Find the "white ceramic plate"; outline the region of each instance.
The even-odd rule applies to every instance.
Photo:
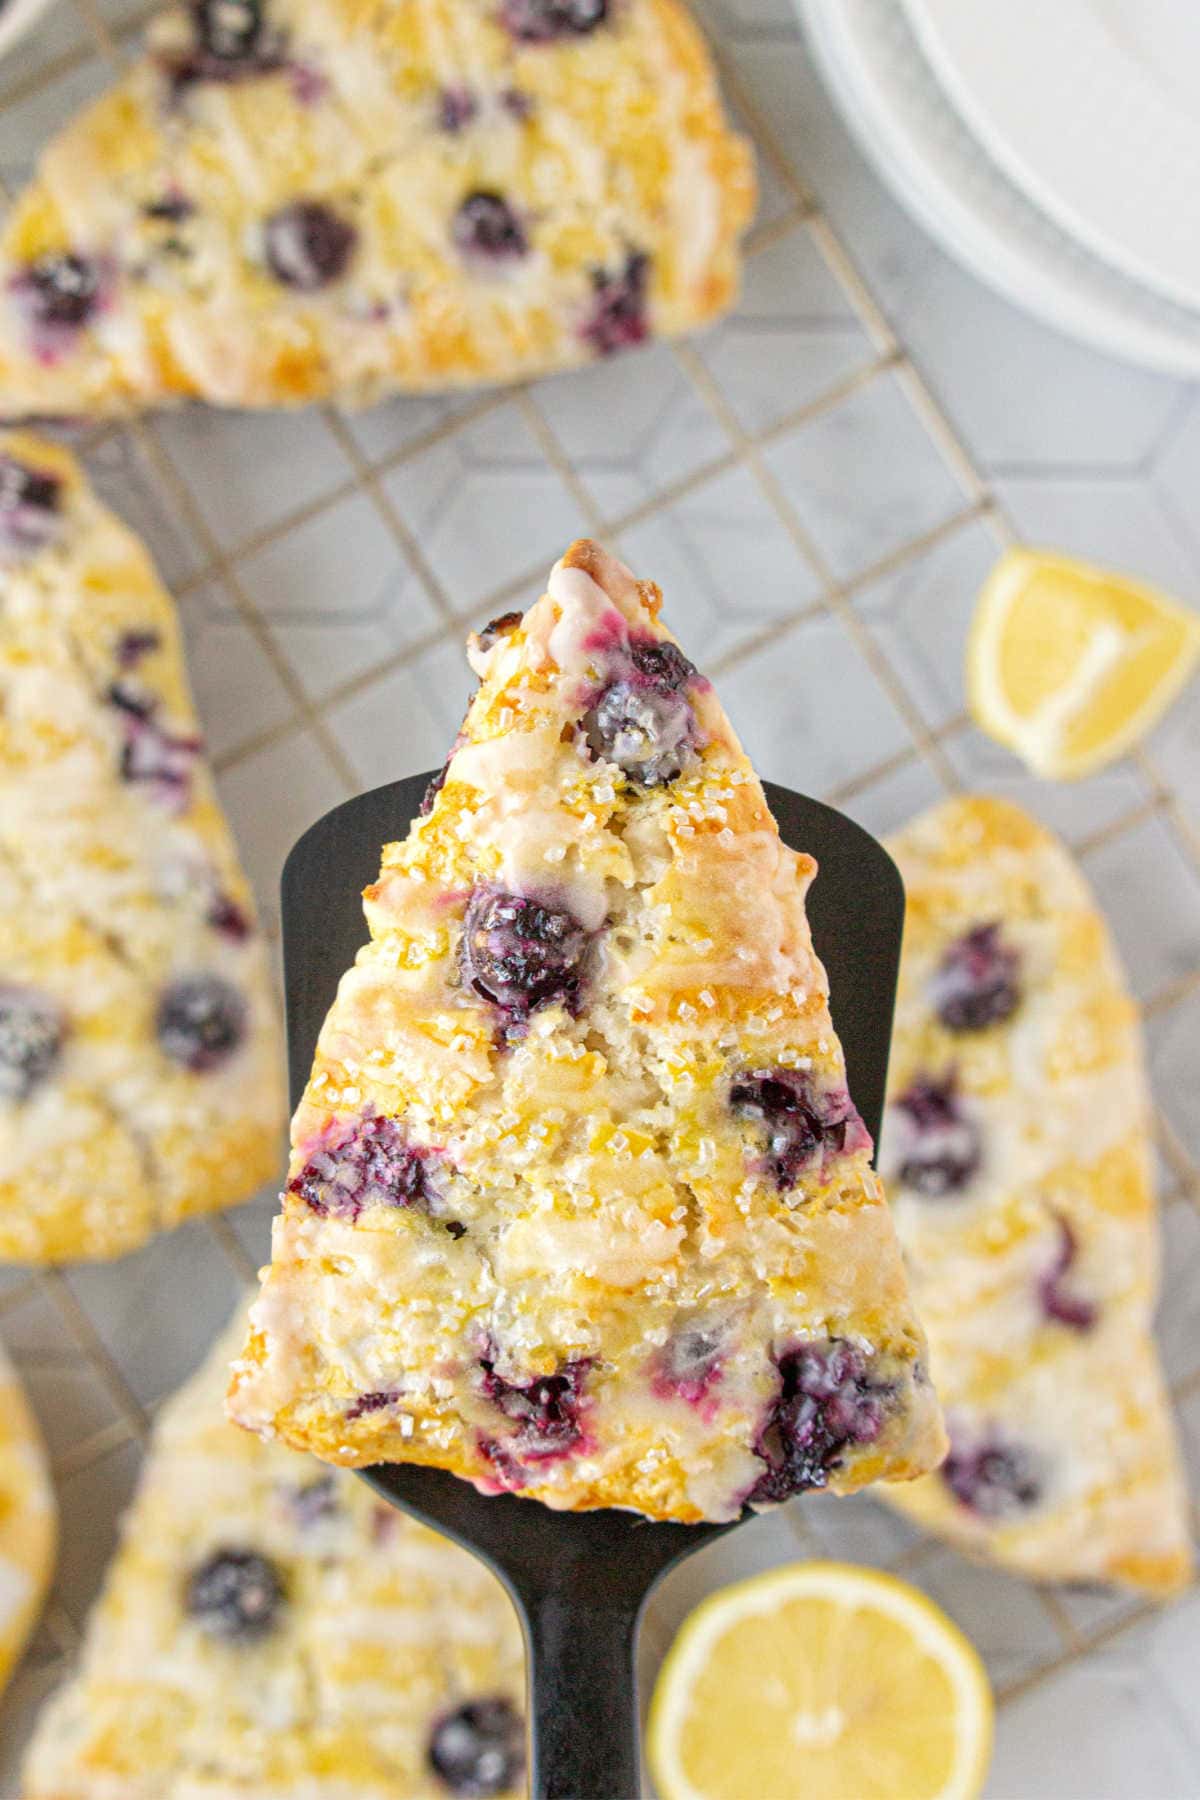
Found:
[[[898,0],[797,0],[814,54],[849,126],[895,195],[953,255],[1008,298],[1075,337],[1145,366],[1188,377],[1200,376],[1200,313],[1174,304],[1114,268],[1073,239],[1004,175],[971,135],[932,73]]]
[[[1005,173],[1068,232],[1129,275],[1186,306],[1200,307],[1200,7],[1195,0],[1000,0],[901,0],[923,52],[962,119]]]
[[[4,4],[0,5],[0,58],[8,53],[20,39],[24,37],[37,20],[48,8],[53,0],[5,0]]]

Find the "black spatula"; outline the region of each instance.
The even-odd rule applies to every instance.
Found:
[[[670,1566],[732,1526],[654,1523],[616,1509],[564,1514],[512,1495],[486,1497],[458,1477],[417,1466],[388,1465],[363,1472],[380,1495],[479,1554],[505,1583],[520,1613],[530,1656],[530,1787],[535,1800],[634,1800],[640,1783],[634,1652],[639,1616],[650,1590]],[[900,875],[882,847],[858,825],[821,803],[768,783],[766,796],[787,844],[814,854],[821,870],[808,899],[815,946],[829,974],[833,1019],[844,1047],[851,1091],[870,1132],[877,1137],[882,1113],[904,908]],[[307,1081],[317,1036],[341,976],[366,938],[360,891],[378,875],[381,845],[404,837],[431,777],[420,775],[373,790],[336,808],[308,830],[293,848],[282,874],[282,912],[291,1095],[295,1106]]]

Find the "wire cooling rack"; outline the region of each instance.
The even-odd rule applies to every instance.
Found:
[[[1012,793],[1068,837],[1110,913],[1143,1008],[1155,1079],[1166,1258],[1160,1337],[1197,1484],[1200,1470],[1200,779],[1180,785],[1189,739],[1139,749],[1115,770],[1065,791],[1037,784],[974,733],[961,704],[961,647],[979,579],[1014,532],[1001,501],[970,458],[805,181],[806,127],[800,100],[780,101],[776,45],[800,57],[783,0],[732,0],[710,23],[729,102],[758,146],[763,205],[749,239],[746,293],[739,313],[707,337],[522,388],[446,400],[397,400],[358,417],[333,410],[266,418],[188,412],[90,432],[79,441],[95,483],[147,540],[182,607],[195,683],[220,782],[273,937],[279,865],[291,842],[314,817],[359,788],[441,761],[468,692],[460,640],[468,627],[538,595],[549,564],[574,534],[595,534],[664,586],[669,620],[716,681],[760,771],[832,801],[881,832],[941,794],[978,783]],[[194,1222],[117,1265],[34,1274],[0,1269],[0,1332],[24,1376],[50,1445],[63,1516],[63,1553],[42,1627],[0,1713],[0,1793],[16,1795],[16,1763],[37,1706],[74,1654],[159,1402],[197,1363],[266,1252],[272,1194],[234,1213]],[[1114,1595],[1042,1588],[969,1565],[868,1500],[795,1504],[696,1559],[669,1583],[644,1632],[648,1667],[697,1593],[741,1570],[805,1552],[842,1555],[899,1569],[946,1604],[981,1647],[1007,1717],[1037,1732],[1036,1693],[1080,1669],[1126,1670],[1155,1650],[1152,1610]],[[0,68],[0,180],[9,194],[26,178],[43,140],[134,52],[147,12],[111,0],[61,0],[31,42]],[[1156,1740],[1177,1731],[1177,1761],[1200,1785],[1200,1750],[1180,1719],[1135,1715]],[[1194,1592],[1182,1611],[1200,1654]]]

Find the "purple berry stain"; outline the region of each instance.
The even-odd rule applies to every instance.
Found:
[[[1088,1331],[1095,1325],[1099,1313],[1095,1303],[1068,1290],[1063,1284],[1078,1256],[1078,1244],[1074,1230],[1064,1217],[1056,1216],[1057,1240],[1056,1253],[1053,1261],[1040,1280],[1038,1287],[1039,1300],[1047,1317],[1073,1330]]]
[[[310,1151],[303,1168],[288,1182],[288,1192],[299,1196],[314,1213],[354,1223],[365,1209],[374,1205],[427,1208],[434,1192],[430,1177],[431,1152],[412,1145],[394,1118],[376,1115],[349,1124],[336,1122],[325,1134],[324,1141]]]
[[[531,1011],[559,1002],[573,1011],[577,1004],[590,937],[570,910],[527,897],[489,888],[475,889],[467,905],[460,948],[460,965],[465,982],[477,993],[499,1009],[510,1031],[521,1031]]]
[[[592,272],[592,301],[580,328],[581,336],[597,355],[606,356],[642,343],[650,336],[646,307],[650,260],[643,252],[631,252],[618,272],[598,268]]]
[[[55,542],[61,530],[61,482],[56,475],[32,467],[7,454],[0,456],[0,563],[14,564],[26,561]]]
[[[365,1416],[384,1410],[394,1404],[400,1398],[398,1390],[383,1390],[363,1393],[355,1399],[345,1413],[346,1421],[353,1421]]]
[[[959,1503],[983,1519],[999,1520],[1036,1506],[1041,1497],[1042,1485],[1034,1459],[1024,1447],[992,1434],[970,1440],[948,1419],[951,1447],[939,1474]]]
[[[213,897],[206,914],[206,923],[221,936],[231,943],[242,943],[251,936],[253,929],[251,918],[245,908],[223,891],[218,891]]]
[[[116,681],[109,688],[105,698],[120,716],[123,738],[119,764],[122,780],[145,789],[151,801],[172,813],[182,812],[189,802],[194,767],[204,748],[200,736],[175,734],[167,730],[158,719],[159,699],[127,682]]]
[[[237,988],[220,976],[206,973],[178,979],[163,991],[157,1007],[155,1024],[158,1041],[166,1057],[193,1074],[209,1074],[232,1056],[246,1037],[247,1009],[245,1000]]]
[[[120,635],[115,646],[115,660],[120,668],[127,671],[135,668],[149,655],[161,647],[161,638],[159,632],[152,628],[124,630]]]
[[[0,983],[0,1101],[25,1101],[51,1075],[59,1059],[66,1034],[66,1025],[61,1009],[51,997],[31,988]]]
[[[693,753],[697,732],[695,715],[686,691],[697,678],[697,670],[674,643],[665,640],[636,643],[625,653],[619,653],[615,672],[582,719],[582,728],[592,755],[615,764],[632,781],[647,788],[667,784],[679,777]]]
[[[478,109],[475,95],[466,86],[454,85],[443,89],[439,95],[437,113],[438,125],[441,130],[451,134],[456,134],[463,130],[475,116]]]
[[[520,220],[503,196],[492,190],[477,190],[465,196],[456,213],[452,225],[453,242],[463,256],[485,262],[498,263],[519,259],[527,253],[528,243]]]
[[[355,227],[322,202],[300,199],[270,215],[264,226],[264,242],[267,265],[279,283],[303,293],[315,292],[335,282],[346,272],[358,243]]]
[[[511,1382],[497,1374],[493,1358],[480,1358],[480,1391],[516,1428],[505,1441],[505,1448],[521,1462],[543,1462],[558,1459],[580,1445],[584,1435],[582,1419],[582,1390],[592,1359],[568,1360],[554,1375],[532,1378],[526,1382]]]
[[[525,1765],[525,1728],[520,1715],[509,1699],[499,1696],[474,1699],[441,1716],[434,1725],[427,1751],[427,1760],[441,1787],[464,1800],[486,1800],[520,1787]]]
[[[773,1069],[749,1071],[736,1078],[730,1089],[730,1104],[735,1113],[754,1122],[765,1137],[765,1165],[780,1192],[794,1188],[802,1172],[828,1156],[870,1148],[870,1137],[845,1089],[818,1094],[808,1073],[783,1067]]]
[[[751,1504],[779,1502],[808,1489],[826,1487],[829,1475],[839,1469],[845,1449],[875,1441],[882,1429],[891,1386],[871,1381],[867,1357],[851,1343],[836,1339],[800,1344],[777,1359],[782,1385],[755,1448],[767,1467],[747,1497]]]
[[[897,1167],[900,1182],[925,1198],[939,1199],[958,1194],[968,1187],[981,1165],[982,1147],[978,1127],[961,1110],[952,1073],[940,1079],[921,1075],[891,1104],[900,1146]]]
[[[720,1330],[696,1323],[681,1326],[654,1357],[651,1370],[651,1390],[659,1399],[680,1398],[708,1415],[715,1412],[714,1389],[719,1385],[723,1371],[724,1336]]]
[[[1018,953],[1000,940],[1000,924],[993,922],[972,927],[948,948],[930,984],[930,1001],[941,1023],[954,1033],[979,1032],[1010,1017],[1020,1001],[1018,979],[1020,960]]]

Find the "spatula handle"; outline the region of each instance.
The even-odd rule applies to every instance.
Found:
[[[634,1659],[638,1612],[615,1596],[610,1603],[551,1593],[527,1596],[522,1602],[529,1654],[531,1763],[529,1788],[533,1800],[636,1800],[640,1790],[639,1723]]]

